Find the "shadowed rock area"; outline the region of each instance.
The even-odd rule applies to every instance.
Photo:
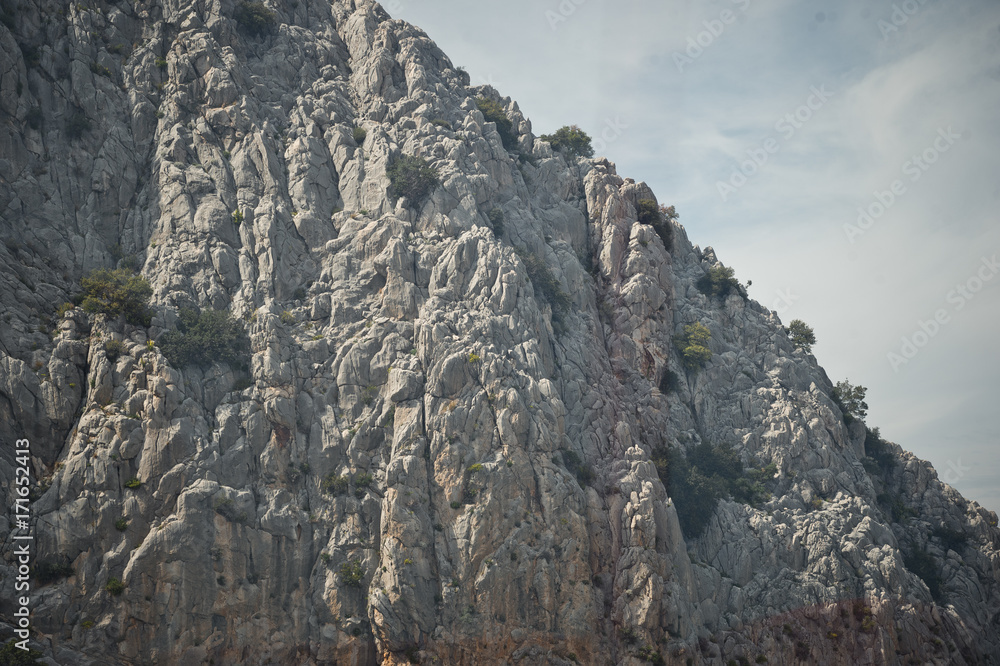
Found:
[[[572,157],[538,138],[514,101],[469,80],[425,34],[369,1],[277,0],[270,2],[1,0],[0,48],[0,498],[14,504],[15,439],[31,440],[35,578],[32,585],[32,644],[56,665],[192,664],[729,664],[990,664],[1000,660],[1000,535],[996,516],[939,480],[934,468],[843,415],[826,373],[737,282],[719,294],[698,287],[709,270],[722,267],[711,248],[694,247],[676,218],[648,219],[655,194],[605,160]],[[167,358],[189,311],[229,311],[247,334],[248,351],[195,364]],[[83,307],[81,280],[100,267],[134,270],[151,285],[148,325]],[[710,477],[670,477],[710,445],[728,450],[755,492],[728,492],[695,523],[689,517]],[[13,637],[16,564],[11,511],[0,518],[0,639]],[[389,177],[404,156],[420,156],[438,175],[425,192],[401,190]],[[708,329],[711,358],[697,365],[682,355],[685,327],[698,322]],[[499,104],[511,127],[486,120],[481,100]],[[62,566],[59,575],[38,576],[41,564]]]

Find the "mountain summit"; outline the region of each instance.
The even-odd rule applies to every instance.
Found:
[[[17,479],[31,477],[31,645],[56,664],[452,664],[979,664],[1000,661],[1000,535],[996,516],[940,481],[933,467],[883,439],[863,422],[863,390],[833,385],[801,339],[755,301],[711,249],[693,246],[673,209],[602,157],[590,157],[585,134],[571,126],[542,140],[514,102],[488,86],[474,87],[424,33],[368,1],[2,0],[0,20],[0,443],[0,497],[13,508]],[[0,639],[17,638],[19,526],[12,508],[1,522]]]

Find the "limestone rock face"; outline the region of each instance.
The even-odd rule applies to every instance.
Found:
[[[694,247],[675,220],[667,244],[654,227],[639,222],[639,202],[656,196],[602,159],[569,159],[535,137],[515,102],[469,82],[425,34],[366,0],[279,0],[271,31],[254,35],[234,19],[238,2],[4,2],[0,39],[0,312],[0,497],[10,506],[16,438],[32,441],[36,561],[69,563],[74,574],[32,589],[34,640],[55,664],[561,664],[722,663],[766,657],[773,663],[985,664],[1000,659],[1000,536],[995,516],[941,482],[932,467],[891,444],[878,464],[865,456],[865,428],[845,425],[828,378],[812,356],[794,348],[777,317],[736,289],[724,298],[703,295],[696,283],[718,262],[712,249]],[[775,464],[769,498],[754,505],[723,499],[699,536],[685,536],[657,468],[657,451],[689,449],[700,442],[728,443],[748,468]],[[245,325],[253,349],[244,364],[172,367],[158,345],[187,307],[228,309]],[[149,327],[64,308],[91,269],[134,266],[153,287]],[[439,183],[423,201],[392,196],[388,169],[403,155],[420,155],[439,171]],[[710,329],[712,359],[698,371],[686,367],[674,340],[694,321]],[[11,522],[0,517],[2,618],[12,619],[14,592]],[[512,122],[518,145],[510,152],[475,103],[478,96],[498,101]],[[120,596],[104,590],[112,577],[125,583]]]

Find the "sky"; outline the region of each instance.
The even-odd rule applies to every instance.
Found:
[[[868,426],[934,465],[942,479],[990,509],[1000,511],[1000,344],[1000,3],[990,0],[945,3],[941,0],[849,0],[837,3],[783,0],[527,0],[474,4],[459,0],[387,0],[388,13],[421,27],[477,85],[488,84],[517,101],[538,135],[575,123],[593,137],[596,152],[616,163],[620,175],[649,183],[660,202],[675,206],[693,244],[711,247],[742,281],[752,280],[750,296],[779,313],[784,323],[800,318],[813,327],[818,341],[812,351],[834,382],[845,379],[868,388]]]

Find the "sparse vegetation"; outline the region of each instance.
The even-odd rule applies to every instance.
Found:
[[[37,563],[33,570],[34,577],[39,586],[43,586],[64,578],[74,575],[74,571],[68,562],[62,561],[44,560]]]
[[[869,459],[877,465],[876,470],[885,473],[891,470],[895,465],[896,459],[888,442],[881,438],[879,428],[866,428],[865,447],[866,460]]]
[[[322,492],[335,496],[345,494],[349,489],[349,480],[346,476],[330,473],[321,480],[320,487]]]
[[[374,477],[369,473],[361,473],[356,475],[354,480],[355,488],[355,496],[359,499],[364,496],[365,492],[374,482]]]
[[[360,587],[366,573],[358,560],[352,560],[341,564],[339,572],[342,585],[353,587]]]
[[[216,501],[214,509],[220,515],[231,522],[243,523],[247,518],[246,512],[237,512],[234,500],[227,498],[223,498]]]
[[[563,317],[568,311],[571,301],[559,282],[544,261],[536,255],[524,252],[517,252],[525,266],[537,298],[541,297],[552,306],[553,319],[554,323],[561,323]]]
[[[235,209],[232,213],[232,220],[234,224],[239,225],[243,222],[244,218],[243,213],[239,209]]]
[[[126,518],[123,517],[116,520],[114,524],[115,527],[118,531],[123,532],[127,530],[129,522]]]
[[[672,221],[679,217],[676,212],[674,207],[659,206],[654,200],[647,199],[637,201],[637,218],[640,223],[651,225],[657,233],[663,243],[664,247],[668,252],[672,249],[673,233]]]
[[[41,128],[43,119],[43,113],[40,107],[33,107],[26,113],[25,119],[28,127],[34,130],[38,130]]]
[[[91,121],[83,112],[77,111],[70,115],[66,122],[65,129],[67,136],[70,140],[75,140],[79,139],[87,132],[91,130]]]
[[[111,79],[112,75],[111,71],[106,67],[95,61],[90,63],[90,68],[91,72],[97,75],[105,77]]]
[[[138,478],[134,477],[124,482],[124,487],[130,489],[135,490],[141,488],[142,482]]]
[[[940,570],[933,556],[925,550],[915,548],[903,553],[903,562],[905,567],[924,581],[935,601],[941,601],[942,594]]]
[[[576,125],[562,127],[553,134],[549,135],[542,135],[540,139],[551,144],[553,150],[559,151],[573,158],[578,157],[591,158],[594,154],[590,137]]]
[[[681,353],[684,365],[689,370],[695,371],[703,367],[712,357],[712,353],[708,346],[711,335],[710,329],[698,322],[684,326],[684,334],[675,338],[675,345]]]
[[[236,392],[241,392],[255,385],[252,378],[248,377],[240,377],[235,380],[232,386],[231,391]]]
[[[876,497],[876,501],[884,508],[891,518],[892,522],[900,524],[915,516],[916,512],[908,506],[899,494],[888,492],[881,492]]]
[[[931,532],[932,537],[939,540],[945,549],[960,552],[964,549],[968,542],[968,537],[964,532],[951,530],[945,527],[942,526],[934,528]]]
[[[0,664],[7,666],[32,666],[43,663],[37,660],[43,657],[43,653],[34,649],[23,650],[17,646],[17,638],[13,638],[0,648]]]
[[[105,586],[105,590],[113,596],[119,596],[125,591],[125,584],[117,578],[113,577],[108,580]]]
[[[816,343],[816,338],[813,329],[800,319],[796,319],[791,321],[787,330],[793,344],[797,348],[801,349],[807,353],[811,353],[812,345]]]
[[[276,13],[270,10],[259,0],[255,1],[241,0],[236,6],[233,17],[241,29],[246,33],[252,36],[263,36],[271,33],[276,27]]]
[[[119,358],[124,351],[124,346],[122,342],[117,340],[107,340],[103,346],[106,355],[109,361],[113,362]]]
[[[589,485],[594,480],[594,473],[592,467],[584,462],[583,460],[576,452],[568,450],[561,451],[563,463],[568,470],[576,477],[581,486]]]
[[[367,136],[367,132],[365,128],[358,126],[353,128],[352,137],[355,143],[359,146],[363,144]]]
[[[504,228],[505,217],[503,211],[499,208],[493,208],[486,214],[491,224],[494,235],[498,240],[503,237],[505,226]]]
[[[148,300],[152,293],[152,289],[149,283],[144,277],[136,275],[125,269],[110,270],[106,269],[97,269],[81,280],[85,295],[82,304],[84,310],[91,313],[103,313],[115,318],[123,316],[129,324],[149,326],[150,314],[147,307]]]
[[[679,376],[674,372],[670,370],[666,370],[661,379],[659,386],[661,393],[670,394],[678,392],[681,386]]]
[[[417,156],[403,155],[397,159],[387,170],[387,175],[390,180],[389,194],[395,197],[405,197],[414,206],[419,205],[439,184],[439,172],[434,168],[422,157]]]
[[[484,97],[478,97],[476,101],[477,106],[482,113],[487,122],[492,122],[496,125],[497,131],[500,136],[504,148],[509,151],[514,150],[517,146],[517,136],[513,130],[513,124],[500,104],[494,101]]]
[[[161,351],[170,363],[177,368],[192,365],[207,367],[216,362],[227,363],[231,365],[241,365],[246,363],[250,354],[250,343],[242,324],[227,311],[205,309],[199,313],[193,310],[185,309],[180,312],[177,330],[166,332],[160,339]]]
[[[837,383],[830,396],[835,403],[842,410],[844,423],[849,424],[855,420],[864,420],[867,415],[868,404],[864,401],[867,390],[864,386],[853,386],[849,381],[845,380]]]
[[[744,470],[737,453],[727,444],[714,446],[708,442],[701,442],[685,455],[673,447],[661,447],[653,451],[652,460],[669,496],[673,499],[684,534],[692,538],[699,537],[706,527],[720,499],[730,497],[736,501],[756,506],[771,497],[767,487],[777,470],[773,463],[763,468]]]
[[[662,654],[651,645],[645,645],[637,651],[636,656],[641,659],[656,666],[660,666],[665,664]]]
[[[734,276],[734,269],[728,267],[716,266],[708,270],[696,283],[697,289],[710,298],[719,297],[724,300],[732,293],[738,293],[739,287],[739,283]]]

